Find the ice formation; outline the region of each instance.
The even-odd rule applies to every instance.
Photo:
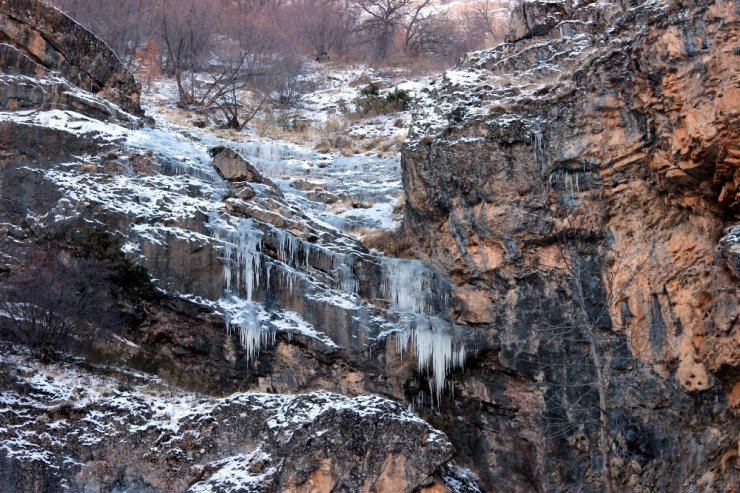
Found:
[[[430,394],[437,398],[438,403],[444,388],[446,377],[452,369],[464,366],[466,353],[465,345],[455,340],[450,323],[437,316],[416,316],[404,317],[402,323],[406,325],[406,329],[399,333],[396,338],[397,348],[400,354],[404,354],[408,349],[410,343],[412,343],[420,372],[427,372],[431,376],[429,380]]]
[[[581,184],[586,184],[590,181],[598,180],[600,176],[597,172],[581,171],[573,171],[561,169],[550,173],[548,177],[548,185],[551,186],[557,182],[562,182],[566,192],[569,192],[573,196],[575,192],[580,192],[580,188]]]
[[[542,130],[540,128],[536,128],[532,134],[532,149],[536,163],[543,174],[547,173],[549,164],[548,160],[546,144]]]
[[[268,322],[270,318],[261,305],[253,301],[243,300],[236,298],[227,298],[220,301],[220,305],[224,311],[224,316],[228,334],[233,330],[238,330],[241,347],[246,351],[247,361],[253,361],[258,355],[262,348],[275,343],[276,332],[270,328]]]
[[[260,305],[253,300],[255,289],[260,287],[261,270],[263,266],[261,249],[263,232],[255,227],[252,219],[239,219],[235,225],[213,215],[209,223],[214,237],[222,242],[223,252],[221,257],[222,261],[225,292],[219,304],[223,311],[227,332],[238,329],[240,342],[246,352],[247,360],[252,361],[259,353],[262,347],[275,342],[275,333],[265,322],[269,321],[269,316]]]
[[[390,302],[393,310],[400,313],[408,313],[426,315],[441,311],[447,304],[449,300],[449,287],[436,272],[426,266],[423,262],[383,257],[382,261],[383,271],[383,289],[386,297]]]
[[[419,371],[429,374],[430,393],[439,401],[442,393],[447,375],[454,368],[463,366],[465,359],[465,345],[455,341],[452,324],[443,318],[448,307],[450,295],[450,287],[446,280],[422,262],[390,258],[383,258],[384,288],[386,297],[390,302],[392,310],[401,314],[399,325],[402,329],[396,337],[397,349],[402,354],[406,352],[411,342],[417,361]]]
[[[227,293],[245,294],[248,301],[252,301],[255,288],[259,287],[262,267],[262,257],[261,248],[263,232],[255,227],[251,219],[240,219],[237,224],[233,226],[221,220],[211,223],[215,237],[223,242],[223,253],[222,257],[225,288]]]

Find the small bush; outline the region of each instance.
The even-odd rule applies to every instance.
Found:
[[[386,94],[385,99],[388,105],[399,108],[404,111],[410,109],[411,105],[413,99],[409,92],[401,89],[395,89],[395,90]]]
[[[363,96],[379,96],[380,92],[380,87],[378,83],[372,82],[371,83],[361,89],[360,92]]]
[[[75,254],[79,257],[101,261],[111,270],[110,281],[119,287],[123,296],[132,301],[138,301],[152,298],[156,291],[147,269],[143,266],[135,264],[128,260],[122,252],[120,239],[110,234],[105,228],[98,226],[87,226],[73,232],[71,236],[71,243],[75,250]]]
[[[411,95],[405,90],[397,89],[390,91],[383,95],[378,92],[373,92],[368,86],[361,91],[362,95],[356,101],[357,112],[363,115],[377,115],[388,114],[407,110],[411,107],[412,99]]]
[[[225,150],[225,146],[215,146],[208,149],[208,152],[211,157],[214,158],[219,154]]]
[[[3,324],[10,328],[13,339],[29,346],[41,361],[49,361],[55,359],[60,351],[89,344],[97,330],[109,327],[117,323],[115,316],[109,308],[112,302],[107,285],[107,270],[99,262],[72,256],[67,252],[38,250],[31,253],[28,262],[17,269],[0,285],[0,311],[4,315]]]
[[[338,119],[330,118],[326,122],[320,132],[321,142],[317,145],[317,149],[340,149],[348,147],[351,144],[348,136],[348,125],[344,122]]]

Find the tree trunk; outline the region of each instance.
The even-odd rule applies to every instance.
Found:
[[[599,447],[601,452],[603,464],[603,474],[606,493],[614,493],[610,462],[609,443],[610,430],[607,400],[607,384],[604,373],[601,360],[593,333],[589,333],[590,345],[590,355],[595,366],[597,377],[597,386],[599,397],[599,416],[600,432]],[[595,331],[595,328],[590,329]]]

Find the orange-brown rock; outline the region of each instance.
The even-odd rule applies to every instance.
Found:
[[[457,389],[454,415],[464,416],[461,405],[481,409],[492,392],[470,385],[499,365],[513,372],[525,391],[541,396],[542,401],[525,408],[515,405],[512,392],[495,405],[513,409],[508,425],[482,410],[476,418],[485,431],[478,435],[470,429],[471,449],[467,452],[489,489],[505,480],[512,490],[526,490],[528,485],[558,484],[571,474],[598,482],[601,465],[586,457],[599,446],[580,412],[589,396],[579,389],[595,387],[594,360],[585,355],[594,344],[609,363],[601,366],[610,374],[608,402],[621,488],[637,491],[687,488],[693,479],[715,469],[719,449],[736,441],[740,411],[735,393],[740,372],[740,301],[738,289],[740,237],[732,227],[738,222],[738,143],[740,139],[740,58],[737,2],[722,0],[602,2],[526,1],[513,14],[510,42],[464,58],[424,93],[402,161],[406,200],[405,232],[416,241],[421,256],[453,279],[459,321],[470,325],[471,337],[491,345],[468,368],[463,392]],[[715,476],[709,489],[720,491],[737,479],[736,473]],[[527,463],[506,463],[511,441]],[[671,459],[661,467],[650,457]],[[523,475],[514,481],[512,469]]]

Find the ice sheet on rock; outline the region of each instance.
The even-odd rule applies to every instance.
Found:
[[[144,220],[175,221],[195,217],[213,208],[214,204],[208,199],[190,193],[193,182],[189,176],[173,177],[157,174],[149,176],[110,175],[101,173],[81,172],[77,170],[78,163],[69,163],[50,170],[36,170],[65,191],[66,197],[76,203],[94,203],[103,209],[123,214]]]
[[[370,207],[366,208],[348,209],[338,215],[348,220],[357,228],[392,230],[400,227],[400,218],[396,217],[394,213],[394,206],[393,201],[396,199],[390,199],[386,202],[376,203]]]
[[[296,333],[301,334],[307,337],[318,340],[328,347],[333,348],[339,348],[339,346],[325,334],[317,330],[314,326],[307,322],[297,313],[290,311],[281,311],[271,322],[275,329],[282,332]]]
[[[255,227],[252,219],[236,218],[225,218],[212,214],[208,224],[215,239],[221,242],[223,271],[226,293],[234,293],[239,296],[243,294],[247,301],[252,301],[255,288],[259,288],[262,268],[262,255],[261,251],[263,232]]]
[[[22,125],[37,126],[63,131],[76,135],[85,135],[111,141],[124,139],[130,130],[120,125],[103,122],[72,111],[60,110],[47,110],[43,111],[33,110],[28,111],[0,112],[0,122],[9,121]]]
[[[169,174],[186,174],[208,182],[220,182],[220,178],[212,166],[212,159],[209,155],[205,146],[166,128],[144,128],[128,133],[125,143],[129,148],[155,152],[163,164],[163,171]]]
[[[383,272],[383,288],[393,310],[401,315],[398,325],[400,330],[395,336],[398,352],[403,354],[412,346],[417,362],[419,371],[429,375],[430,394],[436,397],[438,402],[442,393],[447,376],[451,370],[464,366],[466,347],[454,333],[454,326],[446,319],[450,301],[451,288],[448,281],[435,271],[422,262],[390,258],[382,258]]]
[[[230,457],[208,464],[207,470],[215,472],[205,479],[191,486],[188,491],[195,493],[240,493],[246,491],[251,492],[270,491],[273,478],[278,470],[276,466],[271,464],[271,456],[264,452],[259,446],[251,452]]]
[[[385,257],[380,257],[383,270],[383,288],[386,298],[390,301],[392,309],[397,312],[425,315],[437,315],[446,311],[450,294],[450,285],[441,275],[420,261]]]

